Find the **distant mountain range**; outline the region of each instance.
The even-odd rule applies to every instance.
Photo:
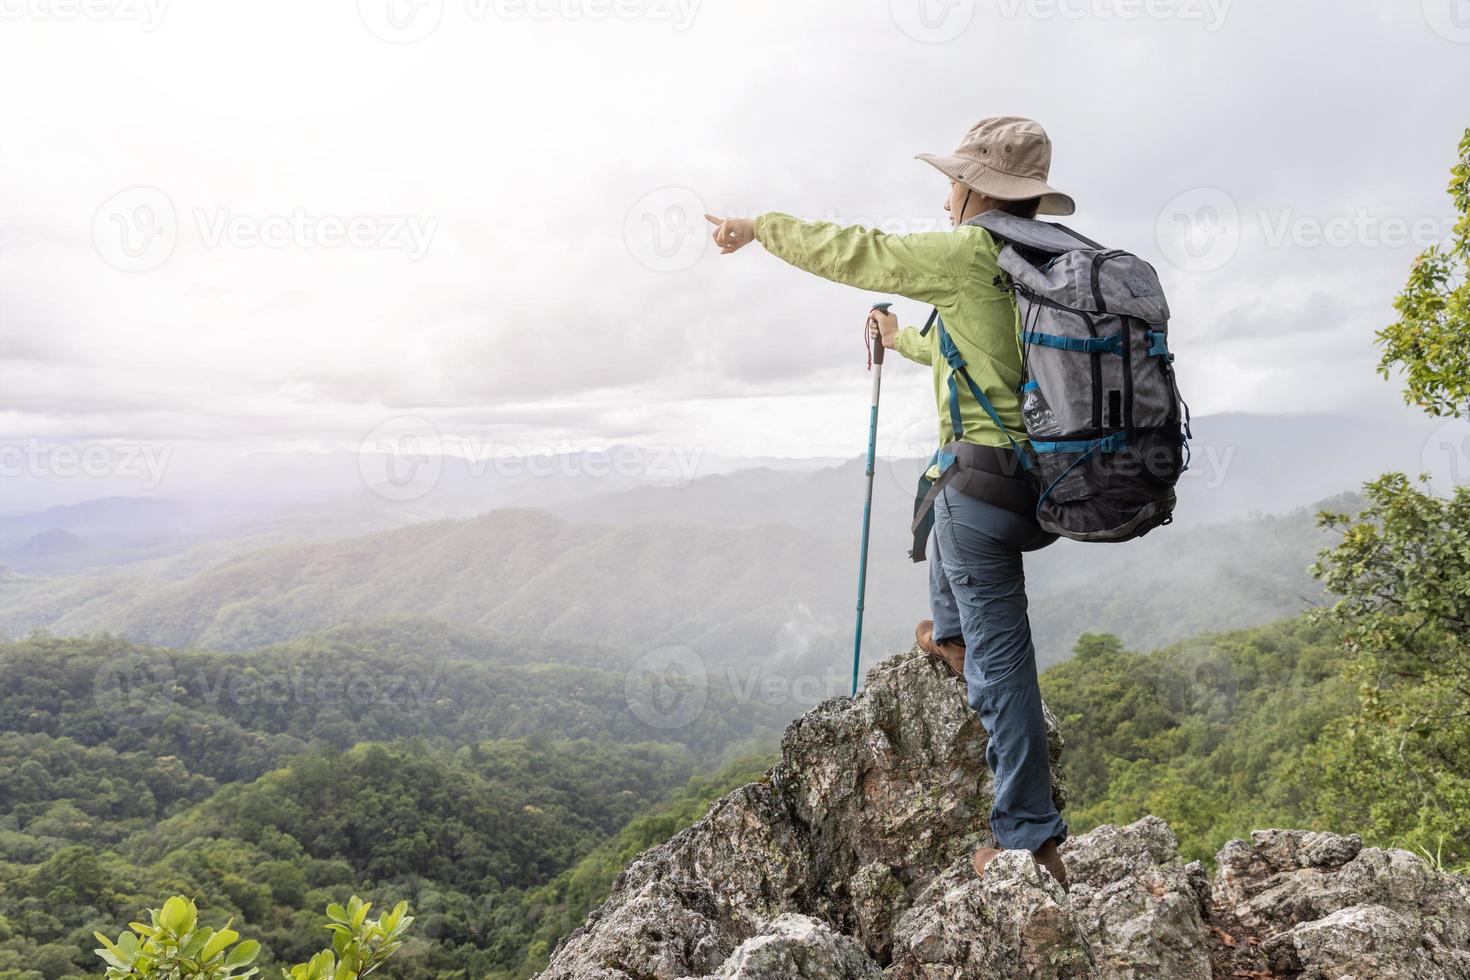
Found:
[[[676,522],[729,528],[777,522],[847,539],[858,521],[864,477],[862,460],[733,458],[614,448],[602,453],[568,453],[474,461],[450,457],[388,458],[378,454],[280,454],[244,457],[234,483],[222,482],[231,470],[210,470],[211,481],[175,479],[179,494],[105,498],[0,516],[0,561],[23,573],[46,576],[68,575],[179,556],[208,544],[212,558],[299,538],[355,536],[443,518],[465,518],[508,507],[540,509],[583,523]],[[1180,529],[1256,515],[1281,514],[1348,490],[1386,470],[1420,471],[1436,426],[1431,420],[1379,421],[1336,416],[1276,416],[1225,414],[1200,418],[1194,423],[1193,465],[1181,481]],[[903,554],[902,529],[922,459],[881,459],[876,490],[876,531]],[[43,484],[7,477],[5,506],[36,496]],[[407,486],[392,482],[405,473],[413,475]],[[43,536],[61,530],[74,537]]]
[[[842,672],[850,649],[857,550],[855,528],[840,536],[775,523],[726,528],[667,522],[617,525],[573,523],[536,510],[500,510],[474,519],[428,522],[356,538],[303,540],[226,555],[191,575],[165,578],[148,569],[54,579],[10,575],[0,580],[0,631],[15,637],[40,627],[68,636],[106,630],[163,646],[240,650],[273,644],[327,628],[405,614],[484,628],[548,651],[560,641],[604,646],[626,662],[663,647],[689,648],[708,662],[736,669],[774,665],[804,673]],[[1304,569],[1326,540],[1307,509],[1290,515],[1187,529],[1165,528],[1123,548],[1061,543],[1028,558],[1032,618],[1043,664],[1066,658],[1079,632],[1109,630],[1135,645],[1156,646],[1208,630],[1257,624],[1297,613],[1321,594]],[[890,527],[877,539],[869,581],[866,641],[874,652],[905,646],[927,607],[926,566],[909,563]]]
[[[776,663],[816,671],[841,663],[850,650],[863,475],[860,461],[719,461],[718,470],[684,484],[592,477],[583,460],[563,459],[544,476],[476,473],[462,462],[445,466],[432,492],[406,502],[363,488],[323,503],[117,497],[0,518],[0,631],[13,637],[39,627],[70,635],[108,629],[142,642],[239,650],[275,643],[322,629],[407,614],[485,628],[553,650],[558,640],[601,645],[630,658],[666,646],[686,646],[726,664]],[[1156,646],[1206,631],[1248,626],[1295,614],[1322,596],[1305,569],[1330,541],[1314,522],[1312,506],[1389,469],[1418,471],[1428,436],[1416,427],[1339,418],[1221,415],[1196,422],[1195,466],[1181,484],[1177,521],[1139,541],[1117,546],[1058,544],[1027,559],[1033,623],[1043,664],[1065,658],[1080,632],[1111,630],[1135,646]],[[866,639],[875,650],[902,646],[927,608],[927,566],[908,562],[908,516],[921,460],[884,460],[877,471]]]

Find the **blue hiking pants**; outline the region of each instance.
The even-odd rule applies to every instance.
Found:
[[[994,777],[994,802],[990,815],[990,828],[1002,848],[1037,850],[1050,838],[1066,840],[1067,828],[1053,802],[1048,745],[1027,608],[1022,553],[1050,545],[1057,537],[1042,530],[1035,520],[979,500],[947,487],[935,501],[933,547],[930,557],[930,591],[935,643],[961,637],[965,646],[965,672],[970,706],[978,713],[989,736],[986,761]]]

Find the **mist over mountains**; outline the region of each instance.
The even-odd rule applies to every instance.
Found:
[[[559,641],[596,642],[630,661],[650,650],[680,646],[714,663],[781,665],[783,670],[830,672],[837,688],[850,650],[863,473],[860,461],[715,461],[716,472],[686,481],[593,476],[585,460],[555,457],[535,476],[440,462],[433,487],[411,500],[362,487],[321,503],[159,498],[114,498],[0,518],[0,632],[15,638],[37,628],[68,636],[107,631],[161,646],[241,650],[279,643],[346,623],[371,623],[403,613],[483,629],[549,649]],[[1227,415],[1197,422],[1194,467],[1183,481],[1177,524],[1120,548],[1060,542],[1027,558],[1033,622],[1042,666],[1066,658],[1080,633],[1109,630],[1137,648],[1167,644],[1206,631],[1250,626],[1298,613],[1322,595],[1306,568],[1329,539],[1315,527],[1315,505],[1388,468],[1416,469],[1427,437],[1417,427],[1325,417],[1285,418]],[[874,651],[904,645],[927,607],[927,566],[909,562],[908,512],[921,459],[882,461],[877,476],[865,641]]]

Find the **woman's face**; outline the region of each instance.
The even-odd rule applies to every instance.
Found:
[[[951,179],[949,192],[944,205],[945,210],[950,216],[952,225],[956,226],[964,220],[963,210],[966,205],[966,196],[969,192],[973,200],[973,192],[963,185]]]

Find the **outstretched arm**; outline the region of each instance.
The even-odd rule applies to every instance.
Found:
[[[941,232],[894,235],[857,226],[846,227],[827,222],[808,222],[774,211],[753,219],[720,219],[707,214],[707,219],[717,226],[713,239],[727,255],[758,239],[771,253],[799,268],[828,279],[870,291],[896,294],[934,305],[953,296],[961,277],[967,272],[963,252],[966,243],[953,234]]]

